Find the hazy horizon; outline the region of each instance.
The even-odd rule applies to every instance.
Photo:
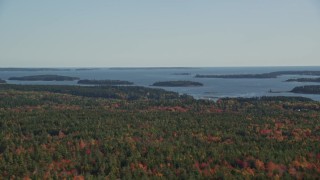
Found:
[[[199,1],[179,0],[149,1],[145,0],[137,1],[88,1],[82,0],[58,1],[42,1],[38,0],[18,1],[0,0],[0,67],[43,68],[122,67],[254,67],[305,66],[320,66],[320,2],[316,0],[308,0],[304,1],[292,0],[276,1],[278,0],[262,1],[245,0],[241,1],[232,0],[227,2],[203,0]]]
[[[287,68],[301,68],[306,67],[304,68],[316,67],[320,67],[320,65],[313,65],[315,66],[309,65],[302,66],[297,65],[293,66],[279,65],[281,66],[5,66],[1,66],[0,69],[11,69],[9,68],[16,69],[40,69],[44,68],[53,69],[78,69],[84,68],[93,69],[97,69],[120,68],[135,69],[135,68],[139,69],[140,68],[145,69],[143,68],[148,68],[153,69],[151,68],[157,69],[166,68],[170,69],[179,68],[183,69],[184,68],[188,69],[188,68],[192,69],[203,68],[282,68],[280,67]]]

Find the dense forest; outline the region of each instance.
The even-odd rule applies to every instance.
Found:
[[[2,84],[0,88],[0,179],[70,179],[74,178],[83,179],[151,179],[257,179],[275,178],[292,179],[318,179],[320,175],[320,103],[306,98],[282,97],[242,98],[227,98],[216,101],[196,100],[188,96],[162,90],[131,86],[119,87],[105,86],[93,87],[71,86],[44,86],[12,85]]]
[[[42,92],[42,91],[55,93],[68,94],[78,96],[91,97],[113,99],[134,100],[143,99],[147,100],[149,99],[158,100],[162,100],[177,99],[182,97],[185,98],[191,98],[191,96],[184,95],[180,96],[178,93],[166,91],[161,89],[154,89],[136,86],[80,86],[58,85],[50,85],[52,86],[44,85],[23,85],[4,84],[0,86],[0,90],[7,90],[30,91],[38,91]]]
[[[320,85],[306,85],[308,86],[303,86],[295,87],[295,88],[290,91],[294,93],[310,94],[320,94]]]

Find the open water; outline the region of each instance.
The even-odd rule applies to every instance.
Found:
[[[11,81],[7,80],[10,77],[16,76],[41,75],[47,74],[71,76],[83,79],[92,79],[101,80],[105,79],[120,80],[125,80],[133,82],[135,85],[156,88],[162,88],[168,90],[177,92],[181,94],[186,94],[191,95],[196,98],[210,99],[214,100],[223,97],[249,97],[272,96],[298,96],[307,97],[315,100],[320,101],[320,95],[302,94],[289,93],[290,90],[297,86],[310,85],[320,85],[320,83],[298,82],[283,82],[290,78],[310,77],[311,76],[289,75],[284,75],[277,78],[265,79],[230,79],[208,78],[195,78],[195,74],[255,74],[272,72],[277,71],[305,70],[320,71],[320,67],[315,67],[221,67],[187,68],[103,68],[87,70],[78,70],[69,68],[65,70],[55,71],[0,71],[0,78],[5,80],[10,84],[25,84],[66,85],[76,85],[78,81]],[[205,85],[201,87],[152,87],[151,84],[158,81],[170,81],[173,80],[189,80],[203,83]],[[177,73],[191,73],[188,75],[174,75]],[[269,93],[270,90],[280,93]]]

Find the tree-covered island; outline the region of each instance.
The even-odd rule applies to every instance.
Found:
[[[4,80],[0,79],[0,84],[5,84],[7,82]]]
[[[79,78],[77,77],[73,77],[57,75],[35,75],[31,76],[15,77],[10,77],[9,80],[13,80],[26,81],[70,81],[79,80]]]
[[[152,86],[156,86],[169,87],[188,87],[199,86],[203,86],[203,84],[198,82],[188,81],[163,81],[159,82],[156,82],[152,84]]]

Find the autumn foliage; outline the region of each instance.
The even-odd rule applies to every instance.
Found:
[[[319,102],[296,99],[271,98],[261,99],[222,99],[217,102],[202,100],[195,100],[189,97],[184,97],[166,92],[153,90],[151,94],[144,94],[148,89],[133,88],[126,91],[122,89],[105,89],[118,96],[107,96],[101,88],[96,93],[90,88],[77,90],[73,88],[62,89],[58,92],[52,92],[43,87],[39,89],[34,86],[30,87],[26,86],[0,88],[0,179],[72,179],[76,180],[91,179],[211,179],[320,179],[320,112],[314,107],[319,107]],[[88,96],[81,96],[85,91],[90,91]],[[304,111],[297,111],[297,106]]]

